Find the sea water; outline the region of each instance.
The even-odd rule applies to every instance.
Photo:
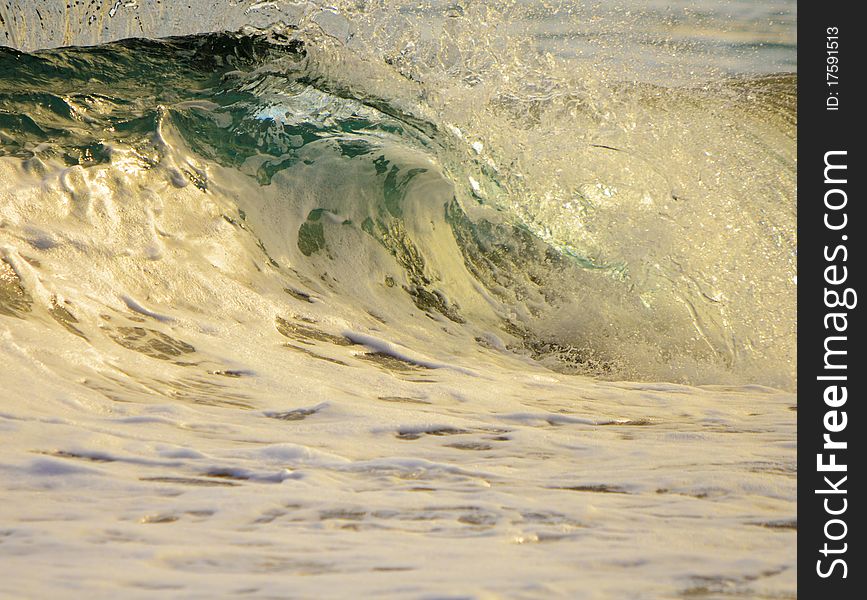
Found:
[[[334,2],[4,2],[0,8],[0,125],[0,482],[0,595],[12,598],[87,597],[424,598],[790,598],[795,596],[795,2]]]

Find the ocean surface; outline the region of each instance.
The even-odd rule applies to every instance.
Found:
[[[392,2],[0,0],[0,537],[0,598],[376,598],[775,599],[796,597],[796,111],[795,1],[661,2]]]

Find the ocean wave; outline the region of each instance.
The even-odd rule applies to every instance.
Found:
[[[0,85],[1,154],[11,159],[6,177],[11,190],[37,177],[54,192],[18,207],[20,235],[31,246],[62,244],[57,232],[25,233],[35,223],[52,223],[23,215],[55,203],[89,227],[95,218],[108,218],[116,227],[156,229],[157,203],[177,201],[170,192],[154,192],[163,180],[175,191],[191,186],[202,199],[186,208],[190,221],[205,219],[196,209],[216,210],[238,237],[251,240],[256,249],[236,248],[233,269],[248,265],[271,271],[281,286],[305,297],[323,296],[322,283],[346,305],[398,306],[407,299],[424,315],[462,325],[484,346],[492,334],[509,350],[528,355],[552,367],[620,378],[661,378],[695,382],[752,380],[786,387],[793,384],[794,250],[790,196],[794,78],[737,79],[701,88],[619,87],[614,107],[657,117],[652,138],[624,143],[622,133],[567,142],[568,128],[544,122],[556,118],[598,122],[609,118],[572,89],[548,81],[546,92],[492,95],[484,137],[477,119],[462,130],[428,99],[428,87],[389,64],[371,64],[331,37],[278,25],[268,29],[152,40],[130,39],[91,48],[66,48],[29,54],[4,48],[0,60],[8,76]],[[522,150],[524,157],[509,156],[508,137],[538,144]],[[689,147],[670,146],[671,130],[693,133]],[[749,171],[770,161],[778,165],[771,181]],[[99,241],[78,238],[82,253],[99,252]],[[100,194],[111,196],[112,214],[96,208]],[[750,128],[760,121],[768,137],[760,138]],[[540,133],[560,143],[553,154]],[[625,128],[638,128],[637,115],[629,115]],[[152,248],[165,247],[158,228]],[[735,117],[748,120],[748,127],[730,123]],[[117,265],[106,265],[108,280]],[[563,174],[568,164],[580,172]]]

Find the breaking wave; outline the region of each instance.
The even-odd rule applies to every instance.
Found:
[[[795,387],[795,305],[794,110],[795,76],[724,78],[671,87],[618,80],[613,74],[570,73],[489,39],[472,38],[460,27],[473,17],[462,9],[446,16],[448,35],[436,38],[379,30],[365,38],[332,13],[297,23],[158,39],[137,39],[32,52],[0,48],[0,149],[3,183],[1,312],[20,317],[45,315],[75,335],[137,344],[107,321],[106,306],[171,320],[176,309],[202,313],[219,322],[246,322],[268,313],[296,333],[316,321],[336,336],[372,318],[402,330],[432,355],[446,355],[456,343],[525,356],[552,368],[609,378],[666,380],[693,383],[759,383],[788,388]],[[184,354],[164,339],[169,357]],[[146,347],[161,348],[157,336]]]

